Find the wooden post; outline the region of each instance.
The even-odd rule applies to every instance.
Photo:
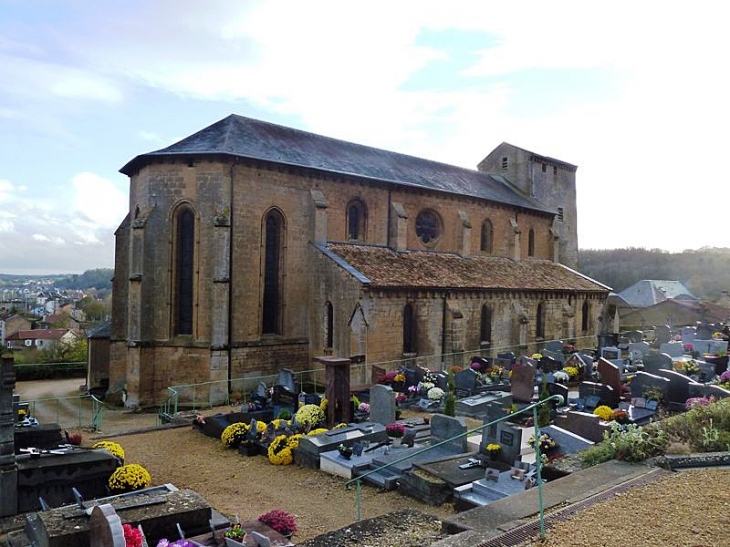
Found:
[[[350,370],[351,360],[348,358],[341,358],[335,357],[323,356],[314,358],[315,362],[325,365],[326,381],[326,388],[325,395],[328,401],[327,412],[327,426],[330,428],[339,423],[350,423],[351,419],[350,390]]]

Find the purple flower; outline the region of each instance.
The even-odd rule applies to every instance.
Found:
[[[730,370],[727,370],[721,374],[720,377],[720,383],[723,383],[730,382]]]

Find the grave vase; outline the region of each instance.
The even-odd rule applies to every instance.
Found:
[[[245,547],[245,543],[237,541],[237,540],[231,538],[225,537],[224,536],[226,547]]]
[[[400,447],[402,444],[402,437],[392,437],[392,446],[395,447]]]

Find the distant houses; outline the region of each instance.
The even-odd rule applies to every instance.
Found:
[[[31,348],[41,350],[47,350],[57,344],[73,344],[80,336],[72,330],[68,329],[33,329],[31,330],[21,330],[7,336],[5,340],[7,349],[16,350],[22,350]]]
[[[716,303],[700,301],[682,282],[670,280],[642,280],[624,290],[609,297],[609,305],[615,306],[619,316],[620,328],[624,330],[633,328],[638,329],[652,326],[667,325],[672,327],[690,325],[700,322],[710,324],[726,322],[730,319],[730,306],[723,305],[722,297]],[[724,293],[725,300],[730,302],[730,298]]]

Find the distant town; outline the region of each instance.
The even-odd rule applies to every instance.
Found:
[[[86,340],[88,333],[110,321],[111,305],[111,289],[112,269],[95,269],[76,275],[65,274],[36,276],[0,274],[0,340],[3,348],[18,350],[15,362],[60,362],[85,360]]]

